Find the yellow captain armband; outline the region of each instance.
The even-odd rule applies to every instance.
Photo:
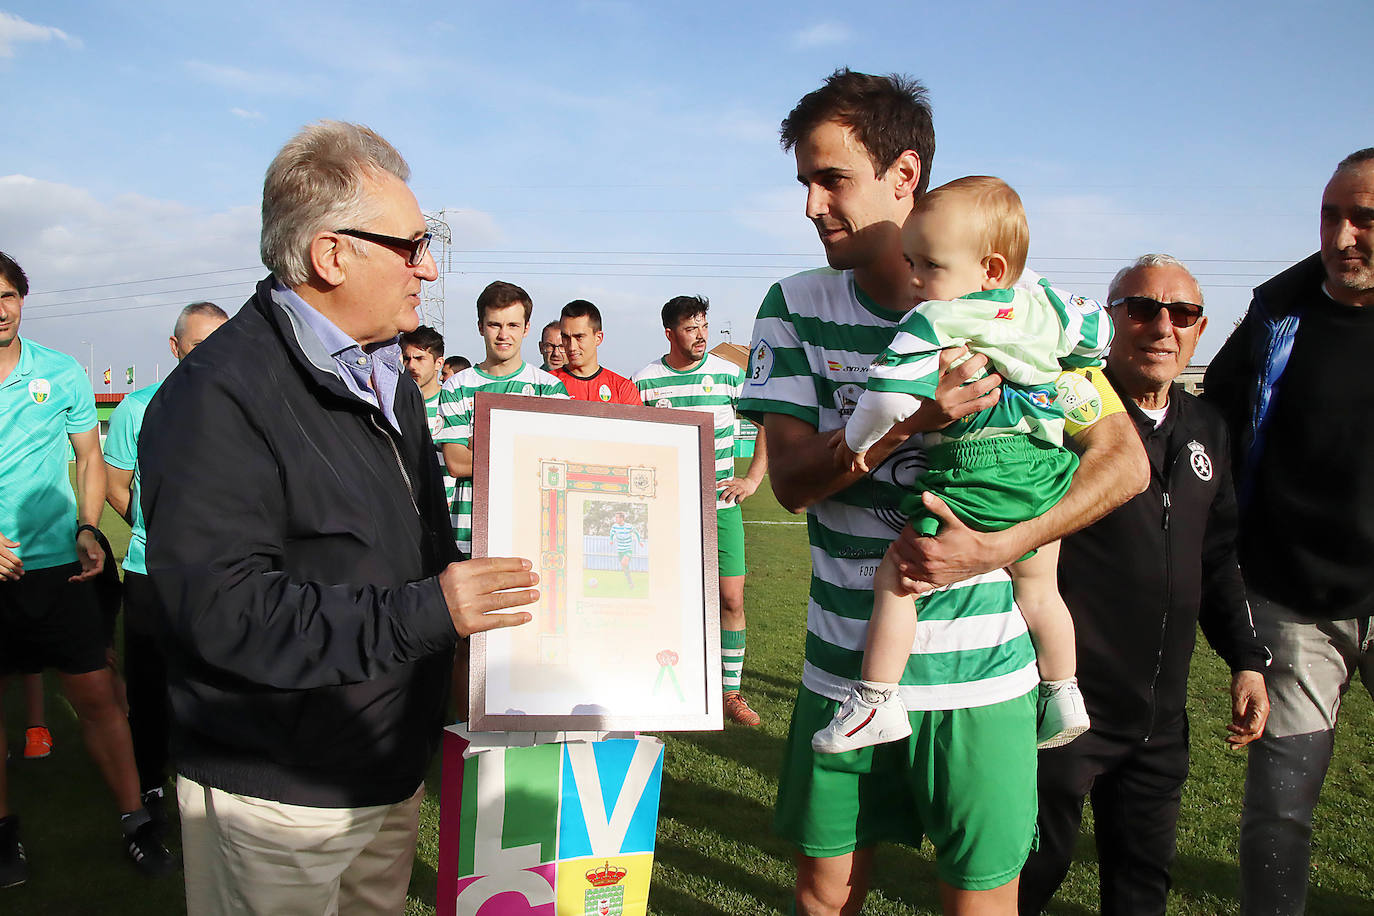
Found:
[[[1075,436],[1094,425],[1104,417],[1123,412],[1125,409],[1119,397],[1099,367],[1061,372],[1055,383],[1058,394],[1058,402],[1065,414],[1065,432],[1070,436]]]

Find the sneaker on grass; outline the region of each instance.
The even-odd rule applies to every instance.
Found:
[[[1037,748],[1053,748],[1069,743],[1088,730],[1091,724],[1075,677],[1058,681],[1041,681],[1037,699]]]
[[[160,828],[164,828],[168,822],[168,803],[165,787],[161,786],[142,792],[141,798],[144,808],[149,814],[153,822]]]
[[[53,740],[50,731],[44,726],[35,726],[26,729],[25,740],[24,759],[31,760],[44,758],[52,754]]]
[[[740,725],[748,727],[754,727],[760,725],[760,717],[749,705],[739,692],[734,691],[724,694],[723,709],[726,718]]]
[[[146,876],[153,877],[164,875],[175,869],[176,860],[166,847],[162,844],[160,827],[151,820],[147,820],[131,833],[124,836],[123,840],[126,853],[137,869]]]
[[[813,750],[819,753],[839,753],[903,739],[911,735],[911,726],[907,711],[896,689],[880,690],[855,684],[829,724],[815,733],[811,742]]]
[[[18,818],[12,815],[0,819],[0,888],[14,887],[26,882],[28,875],[28,866],[24,849],[18,834]]]

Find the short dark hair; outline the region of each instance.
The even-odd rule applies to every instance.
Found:
[[[484,319],[487,309],[499,309],[516,304],[523,304],[525,321],[527,325],[532,314],[532,300],[526,291],[517,285],[504,281],[497,280],[492,282],[479,294],[476,304],[479,325]]]
[[[709,301],[703,296],[676,296],[667,302],[660,311],[664,329],[672,329],[684,320],[693,317],[706,314],[709,308]]]
[[[459,372],[471,367],[471,361],[460,355],[445,358],[443,365],[455,372]]]
[[[578,299],[569,302],[563,307],[560,314],[560,318],[589,318],[593,332],[600,332],[602,328],[602,320],[600,310],[588,300]]]
[[[1369,147],[1357,151],[1350,154],[1341,161],[1334,171],[1338,173],[1346,169],[1355,167],[1374,160],[1374,147]]]
[[[552,329],[558,330],[560,327],[560,321],[556,319],[547,323],[541,330],[541,343],[543,335],[549,330]]]
[[[442,359],[444,352],[444,338],[431,326],[419,325],[413,331],[405,332],[400,335],[400,343],[401,347],[412,346],[423,349],[431,353],[435,359]]]
[[[28,296],[29,286],[27,276],[20,266],[14,259],[4,252],[0,250],[0,274],[16,291],[21,298]]]
[[[215,303],[208,301],[198,301],[189,304],[182,309],[174,323],[173,336],[179,339],[184,335],[186,322],[191,316],[199,315],[227,321],[229,317],[225,311]]]
[[[935,139],[931,107],[925,86],[913,78],[900,74],[876,76],[841,68],[833,72],[822,87],[805,95],[781,123],[781,142],[784,150],[789,152],[810,133],[824,123],[835,121],[849,128],[863,145],[878,176],[883,176],[905,150],[912,150],[920,157],[921,173],[915,193],[918,197],[928,188],[935,149]]]

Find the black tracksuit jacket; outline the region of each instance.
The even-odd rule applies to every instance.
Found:
[[[1219,414],[1175,384],[1170,393],[1170,410],[1159,429],[1125,397],[1121,396],[1142,437],[1152,468],[1149,488],[1088,528],[1063,539],[1058,578],[1077,630],[1078,675],[1094,731],[1129,738],[1146,738],[1157,730],[1182,724],[1189,667],[1199,621],[1206,639],[1233,670],[1263,671],[1267,654],[1253,630],[1235,549],[1237,517],[1227,433]]]
[[[402,372],[393,403],[402,435],[323,365],[311,363],[285,310],[273,301],[270,276],[240,311],[181,362],[148,405],[139,445],[142,505],[147,523],[149,576],[167,612],[159,628],[169,664],[169,688],[175,723],[173,756],[178,772],[198,782],[235,793],[313,807],[351,807],[396,803],[416,791],[439,740],[447,703],[455,634],[436,576],[457,554],[420,391]]]

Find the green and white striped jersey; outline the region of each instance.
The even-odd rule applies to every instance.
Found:
[[[456,494],[456,479],[449,475],[443,456],[442,446],[439,439],[439,435],[443,422],[439,415],[438,410],[442,389],[432,397],[425,400],[425,407],[427,420],[432,437],[436,444],[436,456],[443,478],[446,502],[452,508]]]
[[[869,396],[862,399],[855,419],[863,418],[865,429],[847,429],[846,437],[852,448],[856,442],[872,443],[919,406],[906,399],[933,398],[938,383],[940,350],[966,344],[971,352],[984,354],[1005,380],[998,404],[926,436],[927,447],[946,441],[1028,435],[1056,448],[1063,445],[1064,415],[1054,383],[1063,370],[1099,367],[1112,339],[1112,322],[1097,302],[1056,290],[1043,278],[1033,287],[976,292],[955,300],[922,302],[902,318],[893,341],[870,368],[866,391],[900,394],[890,410],[872,411]]]
[[[440,430],[434,436],[436,444],[455,443],[471,447],[475,393],[480,391],[496,394],[510,394],[568,399],[568,395],[562,382],[549,373],[524,362],[516,373],[500,377],[490,375],[474,366],[452,375],[440,390],[438,411]],[[465,557],[471,555],[471,519],[473,490],[471,477],[456,480],[455,492],[450,497],[451,521],[458,547]]]
[[[617,523],[610,526],[609,535],[613,543],[614,549],[619,552],[630,553],[637,544],[641,543],[638,531],[631,525],[627,523]]]
[[[852,273],[820,268],[787,278],[769,289],[758,314],[740,411],[759,423],[767,413],[789,415],[825,432],[843,427],[863,392],[871,363],[892,341],[900,316],[879,307],[854,285]],[[923,451],[911,440],[880,466],[848,488],[808,508],[808,527],[813,569],[808,606],[803,686],[822,695],[841,701],[859,675],[873,598],[873,577],[885,551],[906,522],[897,505],[926,467]],[[912,652],[901,680],[901,697],[909,709],[953,709],[990,705],[1025,694],[1039,682],[1034,652],[1023,618],[1015,605],[1008,575],[1000,570],[957,584],[926,598],[921,605]]]
[[[734,437],[736,405],[740,398],[743,373],[735,364],[708,352],[697,366],[680,371],[671,369],[661,357],[632,375],[632,380],[639,390],[646,406],[666,407],[711,412],[714,417],[714,439],[717,483],[735,476],[734,467]],[[735,504],[718,498],[717,508],[727,508]]]

